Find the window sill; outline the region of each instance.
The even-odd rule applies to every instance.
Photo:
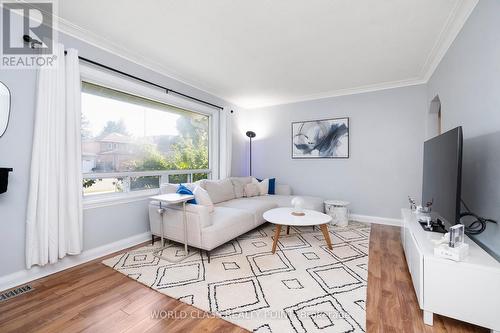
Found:
[[[152,196],[159,194],[160,190],[156,189],[154,190],[147,190],[134,192],[124,193],[119,193],[108,195],[104,194],[102,195],[88,196],[83,198],[83,208],[84,210],[97,208],[117,205],[140,201],[145,200]]]

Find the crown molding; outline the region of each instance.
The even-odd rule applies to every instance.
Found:
[[[440,32],[436,41],[428,55],[417,77],[401,80],[343,89],[340,89],[297,97],[274,100],[250,105],[226,98],[206,87],[200,82],[196,82],[155,61],[140,53],[126,48],[104,37],[72,23],[60,17],[57,17],[59,31],[109,53],[148,69],[173,79],[193,88],[217,98],[243,108],[252,109],[299,102],[378,91],[422,84],[426,84],[429,80],[477,4],[480,0],[459,0],[448,16],[445,24]]]
[[[418,85],[427,83],[422,78],[416,77],[411,79],[386,82],[352,88],[340,89],[320,93],[301,96],[300,97],[277,100],[250,105],[241,104],[241,107],[248,109],[253,109],[295,103],[329,98],[343,96],[359,94],[379,91]]]
[[[462,0],[457,2],[454,8],[450,13],[442,30],[441,31],[422,68],[420,76],[427,83],[430,79],[438,66],[462,28],[479,1],[480,0]]]
[[[72,23],[60,17],[57,17],[59,31],[67,35],[80,40],[115,56],[119,57],[162,75],[168,77],[193,88],[217,98],[227,103],[225,99],[216,93],[202,87],[202,83],[193,82],[192,80],[185,78],[180,74],[167,68],[161,64],[138,52],[125,48],[118,44],[106,38]]]

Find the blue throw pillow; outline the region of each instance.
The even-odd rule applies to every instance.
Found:
[[[275,183],[276,179],[275,178],[271,178],[269,179],[268,194],[273,195],[275,195]]]
[[[271,195],[275,195],[275,178],[271,178],[269,179],[268,190],[268,194]],[[264,179],[260,179],[256,178],[258,182],[262,182],[263,180]]]
[[[182,184],[180,184],[176,192],[176,193],[180,194],[193,195],[193,192],[188,188]],[[195,199],[190,199],[192,200],[188,200],[187,203],[196,204],[198,204],[197,203]]]

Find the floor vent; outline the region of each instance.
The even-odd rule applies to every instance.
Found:
[[[35,289],[32,286],[28,284],[11,290],[9,290],[0,294],[0,302],[6,301],[17,296],[24,294],[33,290]]]

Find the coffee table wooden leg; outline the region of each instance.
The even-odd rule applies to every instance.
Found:
[[[272,252],[273,254],[275,253],[277,244],[281,230],[281,225],[275,225],[275,235],[273,244],[272,248]]]
[[[327,243],[329,249],[332,250],[332,245],[328,230],[327,225],[325,224],[321,224],[323,225],[320,225],[321,230]]]
[[[287,235],[289,235],[290,230],[290,226],[287,226],[287,233],[286,231]]]

